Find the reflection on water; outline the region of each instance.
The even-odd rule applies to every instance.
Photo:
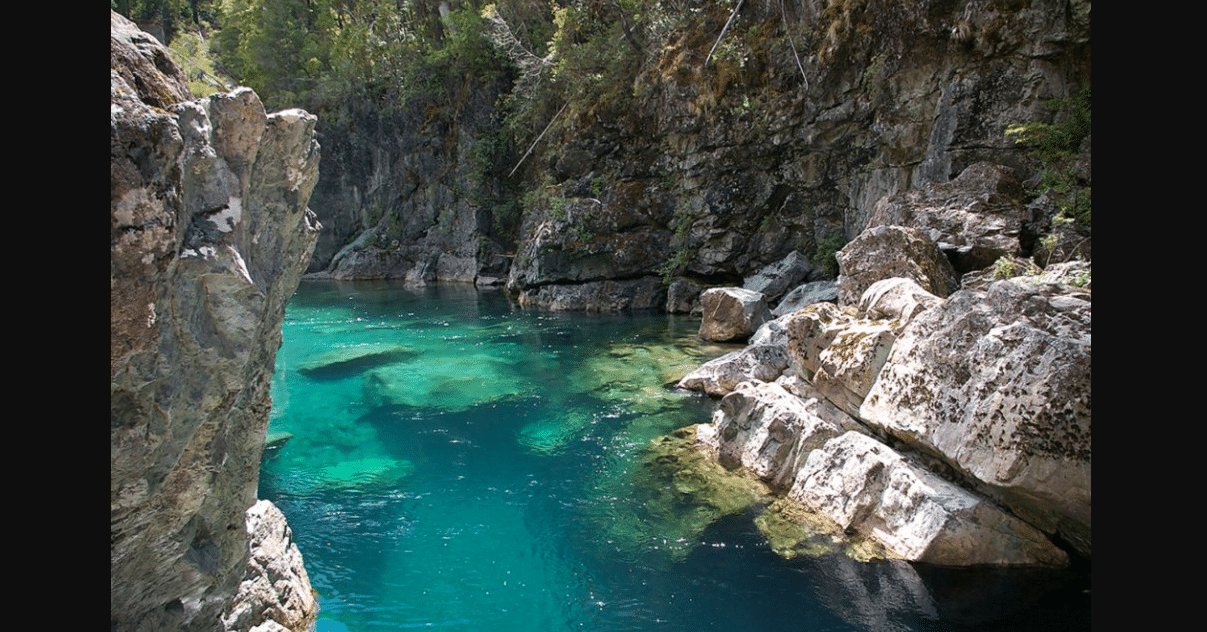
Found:
[[[517,311],[499,294],[461,286],[409,289],[386,283],[305,282],[289,305],[274,384],[271,430],[293,435],[263,466],[260,495],[277,503],[289,519],[323,607],[319,630],[394,630],[425,627],[446,630],[999,630],[1090,629],[1085,575],[1065,572],[963,571],[889,563],[862,564],[834,555],[783,560],[772,553],[753,523],[762,501],[727,492],[707,498],[695,477],[653,466],[680,457],[655,451],[650,441],[710,417],[712,401],[666,387],[681,375],[732,347],[703,345],[694,338],[699,321],[663,315],[581,315]]]

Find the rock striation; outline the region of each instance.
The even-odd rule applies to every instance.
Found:
[[[320,229],[307,203],[318,176],[319,148],[315,138],[315,117],[299,109],[268,114],[249,88],[194,101],[178,68],[161,45],[122,16],[111,13],[111,630],[122,631],[267,629],[266,615],[278,629],[305,630],[317,610],[301,559],[278,512],[255,499],[270,404],[269,388],[286,301],[296,288]],[[235,603],[238,588],[256,565],[269,571],[273,590],[251,590],[252,601]],[[270,534],[251,537],[267,514],[274,518]]]

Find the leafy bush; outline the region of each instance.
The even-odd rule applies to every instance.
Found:
[[[1091,224],[1091,192],[1089,186],[1080,186],[1073,171],[1073,166],[1082,142],[1091,132],[1091,91],[1088,86],[1073,97],[1050,100],[1045,106],[1059,112],[1060,122],[1052,124],[1038,123],[1013,124],[1006,128],[1005,135],[1015,138],[1015,143],[1029,147],[1042,166],[1039,194],[1050,191],[1060,194],[1062,215],[1087,226]]]
[[[813,261],[822,271],[827,279],[836,279],[839,273],[839,266],[835,254],[847,244],[846,234],[838,233],[818,242]]]

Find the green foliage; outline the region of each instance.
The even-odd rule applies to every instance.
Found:
[[[840,270],[835,254],[846,245],[847,239],[844,233],[838,233],[818,242],[813,261],[822,271],[826,278],[833,279],[837,278]]]
[[[220,7],[221,31],[213,41],[213,50],[223,71],[255,89],[269,110],[303,105],[329,67],[327,62],[331,49],[331,14],[326,3],[318,0],[224,0]]]
[[[447,98],[451,88],[460,89],[466,81],[489,81],[504,70],[498,54],[482,35],[485,29],[476,4],[471,0],[442,16],[435,1],[426,0],[221,0],[219,18],[222,28],[211,44],[223,71],[256,90],[269,108],[299,106],[322,111],[325,105],[338,104],[350,98],[372,98],[381,104],[402,104],[424,98]]]
[[[1002,256],[995,261],[992,267],[992,278],[997,279],[1006,279],[1021,276],[1027,276],[1036,275],[1042,272],[1033,262],[1009,256]]]
[[[229,81],[219,75],[207,44],[201,31],[181,31],[169,47],[173,60],[183,68],[187,76],[191,92],[197,97],[204,97],[217,92],[224,92],[230,89]]]
[[[668,286],[674,276],[679,276],[684,272],[699,249],[699,244],[693,243],[691,236],[692,218],[690,213],[685,205],[680,205],[676,210],[672,224],[675,228],[671,243],[676,249],[674,255],[659,268],[659,273],[662,277],[663,284]]]
[[[1040,187],[1036,194],[1052,191],[1058,194],[1061,201],[1061,215],[1087,226],[1091,225],[1091,187],[1079,185],[1072,169],[1082,142],[1091,132],[1091,90],[1088,86],[1073,97],[1050,100],[1045,106],[1058,112],[1058,122],[1053,124],[1039,123],[1011,124],[1004,132],[1009,137],[1014,137],[1015,143],[1029,147],[1042,166]]]
[[[137,23],[156,23],[164,28],[165,44],[171,45],[179,34],[203,27],[208,28],[212,26],[214,21],[214,0],[111,0],[111,9]]]
[[[1077,287],[1090,287],[1092,280],[1091,269],[1086,269],[1070,271],[1066,277],[1067,284]]]

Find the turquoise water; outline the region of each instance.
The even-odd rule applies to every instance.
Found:
[[[275,502],[287,516],[322,606],[318,630],[361,632],[418,629],[497,631],[623,630],[1089,630],[1088,578],[1083,572],[954,570],[895,563],[860,564],[836,555],[784,560],[771,553],[752,522],[756,508],[725,515],[683,501],[647,469],[649,441],[683,426],[708,421],[714,402],[667,386],[696,366],[734,347],[703,345],[695,337],[699,320],[663,315],[585,315],[516,310],[501,293],[454,286],[414,290],[387,283],[307,282],[289,302],[274,383],[270,434],[290,433],[288,443],[265,454],[259,495]]]

